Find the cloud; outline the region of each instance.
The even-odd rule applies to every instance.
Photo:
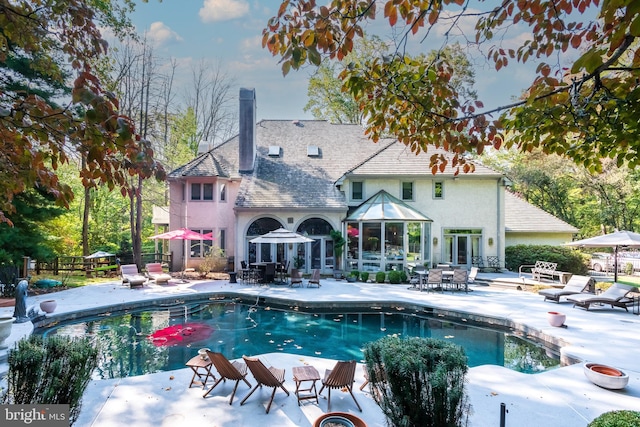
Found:
[[[249,13],[249,4],[243,0],[205,0],[203,6],[199,11],[199,15],[202,21],[206,23],[211,22],[230,20],[242,17]]]
[[[151,24],[149,31],[147,33],[147,38],[157,45],[162,45],[174,41],[183,41],[182,37],[180,36],[168,26],[161,22],[158,21]]]

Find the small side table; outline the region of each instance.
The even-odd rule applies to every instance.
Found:
[[[319,403],[318,399],[318,395],[316,387],[316,381],[321,379],[317,370],[312,366],[309,365],[305,366],[292,367],[293,378],[296,385],[296,389],[295,393],[297,397],[299,407],[302,400],[311,399],[316,399],[316,403]],[[311,382],[308,388],[300,388],[302,383],[307,381]],[[306,394],[300,394],[302,393],[308,393]]]
[[[207,381],[210,377],[214,382],[216,378],[212,372],[211,373],[212,363],[207,356],[203,357],[198,355],[195,356],[187,362],[186,361],[186,366],[192,369],[193,375],[189,387],[190,388],[194,385],[202,386],[203,390],[206,386]]]

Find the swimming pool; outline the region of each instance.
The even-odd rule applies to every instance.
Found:
[[[259,304],[237,299],[193,302],[161,308],[143,308],[71,322],[64,322],[34,331],[45,336],[55,334],[80,337],[90,337],[100,346],[99,365],[94,374],[95,379],[117,378],[184,368],[184,363],[204,347],[223,353],[229,360],[243,356],[279,352],[341,360],[363,360],[362,348],[366,343],[388,335],[428,337],[448,340],[464,347],[471,367],[486,364],[501,365],[521,372],[534,373],[559,365],[559,358],[547,349],[505,331],[495,330],[465,322],[456,322],[409,310],[402,310],[395,307],[321,308],[304,310],[294,307]]]

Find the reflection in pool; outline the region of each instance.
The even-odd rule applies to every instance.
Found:
[[[328,309],[323,311],[305,312],[264,307],[229,300],[215,302],[193,303],[167,309],[149,309],[67,323],[61,323],[51,328],[35,331],[44,335],[91,336],[100,347],[99,365],[93,377],[102,379],[131,376],[183,368],[186,361],[197,354],[198,349],[205,347],[221,352],[230,360],[243,356],[279,352],[341,360],[363,360],[362,346],[366,343],[390,335],[428,337],[449,340],[464,347],[471,367],[486,364],[505,366],[523,372],[533,373],[558,365],[558,359],[547,356],[545,349],[507,333],[443,320],[424,315],[399,311],[366,311],[356,312],[352,309]],[[160,345],[153,338],[158,331],[190,331],[191,326],[187,326],[196,324],[208,329],[211,334],[192,335]]]

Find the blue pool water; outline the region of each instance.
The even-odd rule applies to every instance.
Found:
[[[505,366],[518,371],[532,373],[541,371],[558,365],[558,358],[547,356],[548,350],[504,332],[442,320],[425,315],[394,310],[380,311],[360,311],[338,308],[306,312],[254,305],[233,300],[195,303],[169,308],[155,308],[61,324],[35,332],[45,335],[55,334],[80,337],[90,337],[100,346],[99,365],[93,377],[102,379],[124,377],[183,368],[186,361],[197,354],[198,349],[205,347],[223,353],[229,360],[248,355],[281,352],[340,360],[354,359],[363,362],[363,345],[387,335],[412,336],[444,339],[460,345],[465,349],[471,367],[486,364]]]

